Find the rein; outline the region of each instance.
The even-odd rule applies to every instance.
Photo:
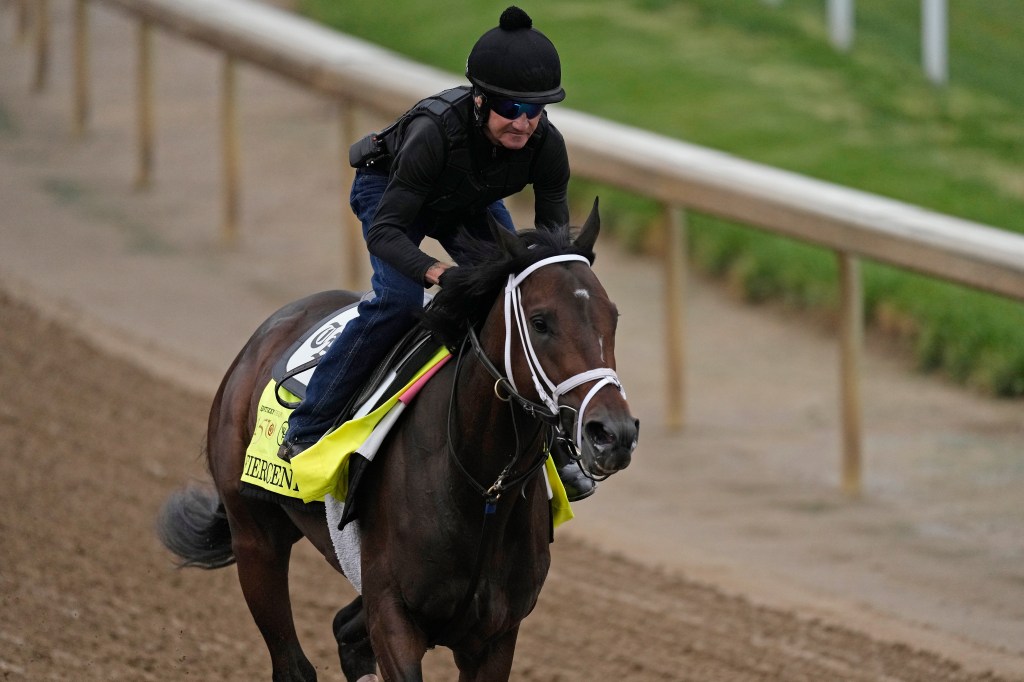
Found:
[[[516,439],[514,453],[493,484],[486,488],[471,476],[454,451],[451,425],[456,400],[457,382],[465,352],[466,340],[472,340],[475,349],[479,349],[478,357],[486,360],[489,370],[494,366],[483,356],[476,333],[471,329],[461,348],[456,361],[455,379],[452,384],[452,390],[450,396],[447,423],[448,436],[447,441],[449,455],[467,480],[485,499],[485,516],[495,513],[497,502],[505,491],[518,485],[536,473],[538,469],[545,464],[550,446],[550,442],[546,444],[537,460],[528,467],[527,471],[510,479],[508,477],[513,467],[519,460],[521,455],[518,429],[514,428]],[[544,407],[519,396],[517,402],[529,416],[538,418],[550,424],[550,419],[542,419],[543,415],[536,414],[536,409]],[[497,392],[497,387],[501,382],[501,378],[495,385],[496,396],[504,402],[511,402],[509,398],[504,398]],[[512,416],[515,425],[514,412]]]

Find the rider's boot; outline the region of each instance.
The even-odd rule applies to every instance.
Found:
[[[566,492],[567,497],[570,502],[578,501],[590,496],[596,491],[597,483],[590,477],[585,474],[578,462],[571,459],[563,446],[556,441],[551,448],[551,453],[560,479]]]

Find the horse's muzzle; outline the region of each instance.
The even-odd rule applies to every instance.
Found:
[[[609,415],[604,418],[593,418],[586,421],[583,428],[585,456],[587,468],[594,474],[603,476],[609,475],[627,467],[638,442],[639,420],[627,414],[621,417],[613,417]]]

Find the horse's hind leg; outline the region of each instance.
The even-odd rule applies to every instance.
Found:
[[[288,587],[288,569],[292,546],[302,536],[278,506],[262,503],[256,503],[236,498],[233,505],[227,505],[232,528],[232,544],[237,563],[239,581],[250,612],[264,639],[271,657],[274,682],[312,682],[316,680],[315,669],[303,653],[295,630]],[[253,515],[257,510],[261,517],[258,523]]]
[[[337,613],[333,622],[333,628],[338,647],[342,670],[348,682],[373,682],[377,681],[376,670],[376,661],[368,633],[361,595]]]

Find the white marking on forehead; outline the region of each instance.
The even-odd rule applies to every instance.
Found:
[[[574,296],[581,299],[585,300],[589,300],[590,296],[590,292],[587,289],[581,288],[574,291]]]

